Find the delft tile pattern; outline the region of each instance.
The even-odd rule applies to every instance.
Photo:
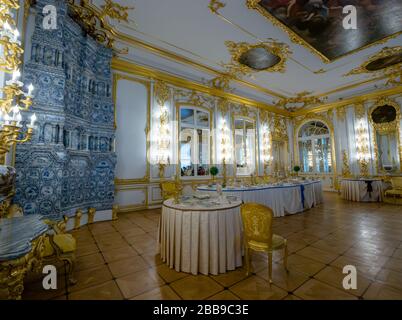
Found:
[[[83,33],[81,29],[68,15],[66,3],[61,0],[38,0],[36,6],[35,29],[32,38],[30,57],[26,59],[24,67],[24,83],[33,83],[36,89],[33,106],[30,111],[35,112],[38,117],[37,127],[31,142],[17,146],[16,164],[17,174],[15,202],[23,207],[25,214],[41,214],[56,219],[62,214],[72,215],[78,207],[84,210],[92,206],[98,210],[111,209],[114,197],[114,174],[116,158],[113,148],[114,134],[114,108],[112,96],[112,78],[110,65],[112,54],[111,50],[105,48]],[[42,8],[47,4],[54,4],[57,9],[57,30],[45,30],[42,26]]]

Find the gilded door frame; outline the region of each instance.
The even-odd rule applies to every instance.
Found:
[[[298,135],[301,128],[306,123],[314,121],[318,121],[324,123],[328,128],[330,132],[331,146],[331,159],[333,166],[333,173],[332,171],[333,179],[333,183],[335,190],[338,186],[337,177],[337,164],[336,157],[334,128],[330,120],[323,116],[314,114],[308,114],[303,118],[296,121],[294,129],[294,154],[295,164],[300,164],[299,150],[298,141]]]

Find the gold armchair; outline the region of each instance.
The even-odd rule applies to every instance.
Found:
[[[73,277],[75,263],[76,239],[70,234],[65,233],[66,224],[68,219],[65,215],[62,221],[57,222],[48,220],[43,221],[47,224],[52,228],[53,232],[52,234],[48,234],[45,239],[45,243],[44,256],[43,258],[44,262],[53,260],[55,259],[64,262],[68,264],[68,277],[70,284],[75,285],[76,281]]]
[[[174,181],[163,181],[165,182],[161,182],[161,187],[163,200],[166,200],[170,198],[174,198],[178,197],[181,193],[182,189],[180,184],[178,182]]]
[[[246,260],[247,276],[250,272],[250,250],[263,252],[267,252],[268,256],[268,275],[269,283],[272,284],[272,254],[274,250],[284,249],[284,267],[287,272],[287,258],[288,254],[287,247],[287,240],[281,236],[273,234],[272,229],[273,212],[270,208],[256,203],[246,203],[241,206],[241,212],[244,229],[245,257]]]
[[[263,179],[265,184],[269,184],[275,182],[275,178],[274,180],[271,176],[266,175],[268,176],[264,176]]]
[[[258,185],[262,185],[265,184],[265,179],[263,177],[257,176],[255,179],[255,183]]]
[[[384,202],[390,203],[393,204],[397,204],[402,205],[402,177],[392,177],[391,180],[392,185],[392,189],[386,190],[385,193]]]

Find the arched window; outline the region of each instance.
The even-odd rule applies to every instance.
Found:
[[[298,139],[300,164],[302,171],[308,173],[328,173],[332,172],[332,162],[331,145],[330,132],[327,126],[323,122],[317,121],[310,121],[301,127],[298,134]]]

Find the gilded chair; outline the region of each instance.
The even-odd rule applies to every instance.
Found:
[[[169,181],[165,181],[167,182],[162,182],[161,185],[162,196],[163,200],[166,200],[173,197],[176,191],[176,187],[175,182]]]
[[[173,181],[163,181],[165,182],[161,182],[161,187],[163,200],[166,200],[170,198],[174,198],[176,196],[181,193],[181,189],[182,189],[178,184],[177,182]]]
[[[257,185],[261,185],[265,184],[265,181],[263,177],[261,177],[257,176],[255,179],[255,181]]]
[[[48,262],[54,260],[63,261],[61,262],[67,263],[68,267],[67,272],[69,281],[72,285],[76,283],[76,281],[73,277],[75,262],[76,240],[71,234],[65,233],[66,224],[68,219],[65,215],[62,221],[57,222],[48,220],[43,221],[50,226],[53,232],[47,235],[45,239],[44,257],[43,258],[44,262]]]
[[[267,175],[268,176],[265,176],[263,177],[264,183],[269,184],[275,182],[273,178],[272,177]]]
[[[392,177],[391,179],[392,189],[386,190],[385,193],[384,202],[402,205],[402,177]]]
[[[268,275],[269,283],[272,284],[272,255],[273,251],[283,249],[284,251],[284,259],[283,259],[285,270],[288,271],[287,266],[287,258],[288,254],[287,249],[287,240],[281,236],[273,234],[272,230],[273,212],[271,209],[263,205],[255,203],[246,203],[241,206],[241,214],[243,223],[244,231],[245,259],[246,260],[247,276],[250,272],[250,262],[251,254],[250,250],[268,253]]]

